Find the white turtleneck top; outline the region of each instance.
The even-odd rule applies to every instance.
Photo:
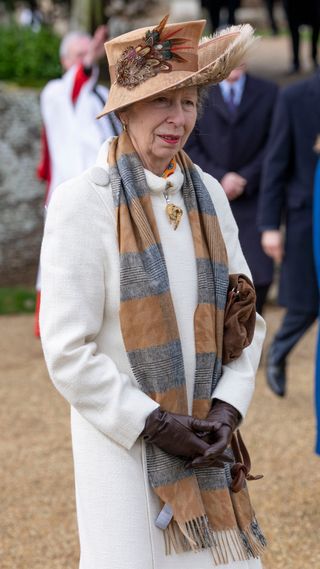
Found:
[[[177,164],[177,169],[167,180],[159,177],[146,170],[146,177],[150,190],[152,204],[157,223],[167,268],[171,294],[176,315],[182,349],[185,370],[189,412],[191,414],[195,368],[195,343],[193,318],[197,303],[197,271],[193,240],[189,221],[184,204],[182,193],[183,176]],[[168,219],[166,212],[166,200],[164,196],[165,191],[167,192],[170,202],[180,207],[184,212],[178,227],[175,231]]]

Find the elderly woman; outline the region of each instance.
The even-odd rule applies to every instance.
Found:
[[[47,365],[54,384],[70,403],[78,521],[81,549],[80,569],[208,569],[216,565],[236,569],[260,569],[259,555],[266,544],[253,512],[244,478],[249,469],[238,461],[236,469],[230,444],[232,433],[246,413],[252,396],[264,333],[264,321],[257,316],[251,344],[223,365],[225,312],[230,273],[250,275],[238,241],[237,229],[224,193],[218,182],[191,163],[182,149],[196,122],[200,86],[223,79],[243,56],[252,38],[251,26],[238,27],[199,44],[204,21],[167,25],[167,17],[156,28],[136,30],[106,43],[112,86],[103,114],[116,110],[125,132],[103,144],[95,166],[56,189],[48,210],[42,254],[44,288],[41,315],[41,333]]]

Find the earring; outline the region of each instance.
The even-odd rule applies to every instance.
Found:
[[[126,123],[122,123],[122,127],[124,132],[127,132],[127,127]]]

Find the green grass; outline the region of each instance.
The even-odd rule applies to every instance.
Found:
[[[9,288],[0,288],[0,315],[4,315],[22,313],[33,313],[35,309],[36,298],[36,294],[35,290],[31,288],[15,287]]]

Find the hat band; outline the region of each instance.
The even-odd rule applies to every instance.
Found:
[[[173,71],[189,71],[194,72],[198,71],[198,55],[194,53],[187,52],[181,53],[180,51],[180,55],[187,59],[183,63],[170,60],[170,64],[171,68],[168,72],[169,73]],[[109,68],[111,83],[117,83],[117,70],[116,72],[117,66],[115,65],[110,65]],[[159,69],[159,73],[163,73],[163,71]]]

